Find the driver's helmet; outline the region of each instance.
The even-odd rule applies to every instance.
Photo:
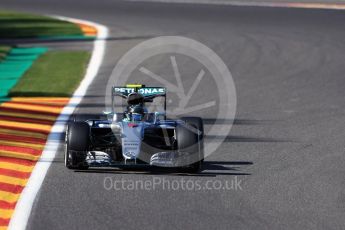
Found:
[[[133,121],[142,121],[144,119],[146,111],[143,105],[141,104],[137,104],[139,105],[130,106],[128,110],[129,116],[130,114],[130,119]]]

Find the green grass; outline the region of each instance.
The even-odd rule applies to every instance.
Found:
[[[77,36],[82,35],[82,32],[78,26],[72,23],[55,19],[49,17],[29,14],[3,11],[0,11],[0,38],[30,38],[52,36]]]
[[[85,51],[49,51],[38,58],[31,67],[11,90],[8,96],[71,96],[79,84],[84,75],[90,56],[89,52]],[[58,37],[71,36],[83,36],[81,29],[76,25],[72,23],[55,19],[49,17],[16,12],[0,11],[0,39],[25,38]],[[3,60],[11,49],[10,46],[0,46],[0,61]]]
[[[89,52],[85,51],[49,51],[36,60],[32,67],[28,70],[20,80],[11,90],[9,95],[10,97],[19,96],[71,96],[84,76],[85,72],[90,56]]]

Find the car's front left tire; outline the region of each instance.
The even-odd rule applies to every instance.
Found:
[[[66,133],[65,159],[65,166],[70,169],[76,169],[83,170],[88,169],[89,166],[86,161],[86,156],[89,149],[90,129],[89,125],[85,122],[71,122],[68,126]]]

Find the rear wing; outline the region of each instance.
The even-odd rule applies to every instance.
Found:
[[[143,95],[144,97],[145,102],[152,102],[154,98],[159,97],[164,97],[164,109],[166,112],[166,88],[164,87],[145,87],[145,85],[129,84],[130,85],[122,86],[113,86],[112,89],[112,106],[114,109],[115,97],[117,96],[127,99],[128,95],[134,92],[137,92]]]
[[[145,99],[146,98],[152,98],[160,96],[166,97],[166,88],[162,87],[147,87],[140,85],[129,85],[124,87],[120,87],[114,86],[112,89],[112,96],[120,96],[124,98],[127,98],[129,94],[134,93],[132,92],[137,92],[143,95]],[[136,86],[137,87],[132,87],[132,86]]]

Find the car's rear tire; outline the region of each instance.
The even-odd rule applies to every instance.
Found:
[[[185,117],[180,119],[186,123],[183,125],[178,125],[176,129],[177,141],[177,146],[179,151],[183,151],[192,153],[191,157],[188,163],[190,164],[185,168],[181,168],[190,172],[198,172],[202,170],[202,165],[204,158],[203,147],[203,123],[201,118],[197,117]]]
[[[83,170],[88,169],[88,165],[86,161],[86,155],[89,148],[90,133],[90,129],[89,125],[85,122],[71,122],[68,126],[66,133],[66,137],[65,160],[65,166],[70,169],[78,169]]]

